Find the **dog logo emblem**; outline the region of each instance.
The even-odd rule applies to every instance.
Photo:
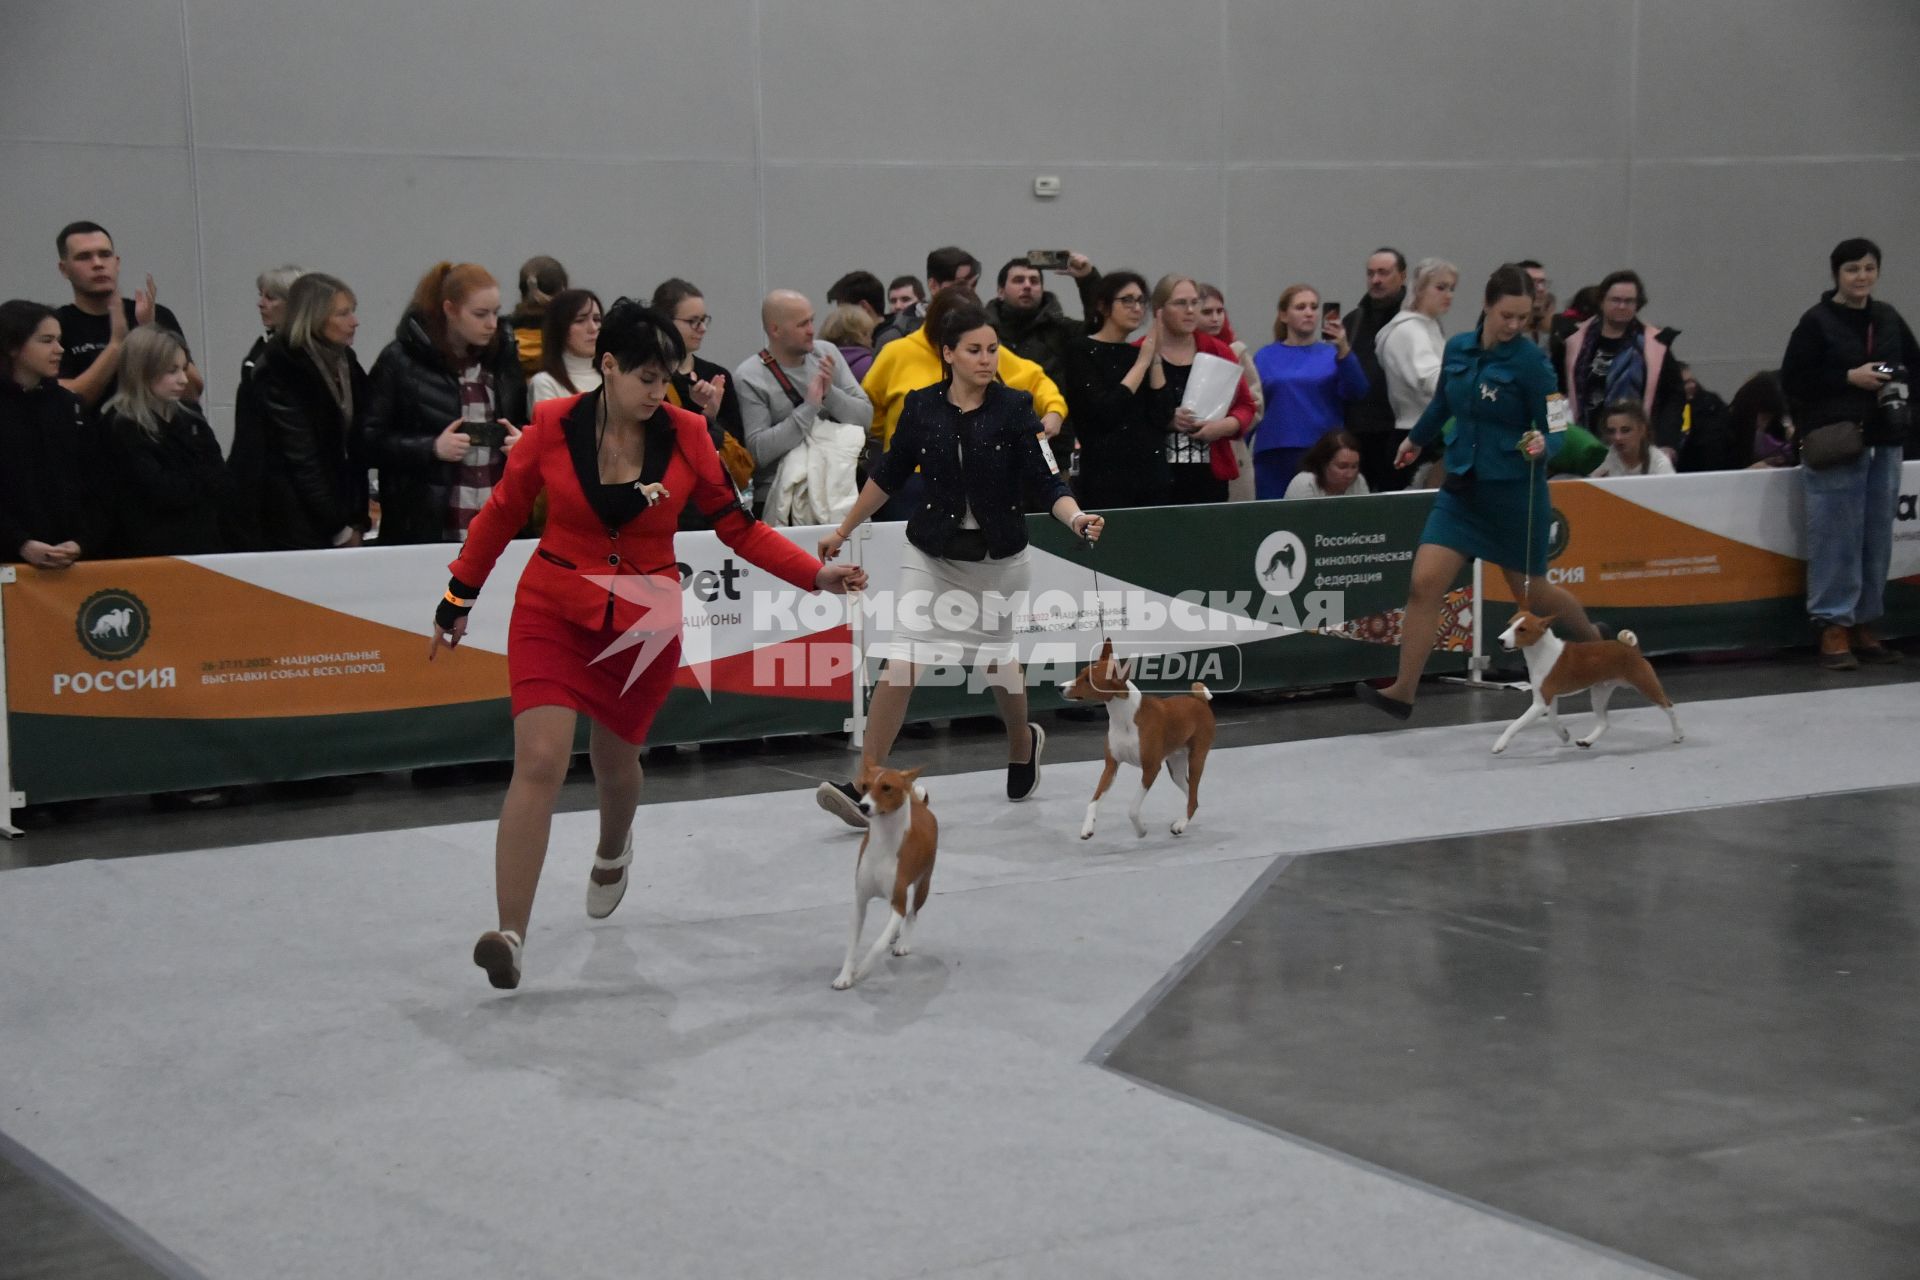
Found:
[[[1492,402],[1498,402],[1498,388],[1483,382],[1479,386],[1480,396],[1483,401]]]
[[[1305,578],[1308,566],[1308,557],[1305,545],[1297,534],[1285,529],[1272,532],[1261,543],[1256,553],[1255,572],[1264,590],[1271,596],[1287,596],[1297,589]]]
[[[76,633],[82,648],[93,657],[109,661],[124,660],[140,650],[149,635],[151,623],[150,614],[143,602],[125,589],[110,589],[95,593],[84,602],[76,617]]]

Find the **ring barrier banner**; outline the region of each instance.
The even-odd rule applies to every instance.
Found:
[[[445,581],[450,548],[438,545],[92,562],[54,573],[22,567],[4,595],[7,713],[14,787],[34,802],[296,779],[512,757],[506,643],[515,585],[535,543],[511,543],[481,596],[464,643],[428,662],[431,616]],[[681,671],[651,737],[667,743],[842,730],[853,695],[846,599],[802,593],[738,558],[710,532],[679,535],[683,596]],[[809,680],[778,685],[765,674],[790,667],[811,673]],[[811,549],[822,529],[780,531]],[[779,630],[755,629],[754,608],[782,623]]]
[[[1805,610],[1806,573],[1803,488],[1799,469],[1761,470],[1550,483],[1549,580],[1568,589],[1590,610],[1612,624],[1633,629],[1642,648],[1651,653],[1789,647],[1810,644],[1815,637]],[[1887,637],[1920,632],[1920,462],[1903,464],[1886,592],[1886,614],[1877,625]],[[1486,575],[1486,642],[1491,646],[1513,599],[1500,574]]]
[[[82,563],[59,573],[19,566],[0,590],[0,638],[5,650],[6,750],[13,790],[36,802],[286,780],[512,757],[505,649],[515,581],[534,544],[517,541],[500,560],[459,650],[427,662],[429,624],[450,548],[423,546]],[[1030,593],[1006,604],[1033,706],[1060,706],[1057,689],[1109,638],[1145,689],[1183,689],[1196,679],[1219,691],[1314,687],[1393,673],[1413,554],[1432,501],[1431,493],[1115,511],[1100,544],[1088,548],[1048,516],[1031,517]],[[1635,629],[1651,653],[1807,644],[1800,479],[1790,469],[1551,484],[1550,575],[1608,621]],[[651,736],[662,744],[842,730],[858,724],[855,634],[869,683],[894,642],[903,523],[865,526],[848,549],[869,571],[869,591],[854,599],[798,592],[738,558],[711,533],[681,534],[683,667]],[[1920,464],[1906,465],[1896,522],[1885,634],[1920,633]],[[935,669],[917,686],[912,713],[919,719],[990,711],[992,695],[977,675]],[[1463,572],[1444,605],[1430,673],[1461,671],[1475,649],[1471,574]],[[1511,598],[1499,572],[1487,572],[1482,649],[1490,648]],[[823,528],[780,531],[811,551]]]

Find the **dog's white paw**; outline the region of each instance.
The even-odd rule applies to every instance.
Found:
[[[1676,744],[1683,742],[1685,740],[1685,736],[1683,732],[1676,732],[1672,738],[1672,742]]]
[[[1577,745],[1584,749],[1592,747],[1592,740],[1583,737],[1577,740]]]
[[[1572,740],[1570,732],[1562,727],[1558,732],[1560,739],[1564,745],[1569,744]]]
[[[911,954],[911,947],[909,943],[903,941],[895,943],[890,949],[892,954],[897,957],[904,957]]]
[[[1184,817],[1176,820],[1171,824],[1170,829],[1171,834],[1175,836],[1183,835],[1187,825],[1187,821]]]
[[[1148,833],[1148,829],[1144,823],[1137,819],[1132,819],[1132,825],[1137,837],[1144,838]]]
[[[1506,744],[1503,742],[1494,744],[1491,750],[1492,754],[1497,755],[1502,754],[1506,749]]]
[[[842,973],[835,978],[831,984],[833,990],[845,990],[850,988],[853,984],[853,978],[846,973]]]

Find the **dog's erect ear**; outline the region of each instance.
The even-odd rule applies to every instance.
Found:
[[[871,757],[863,757],[861,765],[855,779],[856,786],[863,791],[870,789],[874,776],[878,771],[879,765]]]
[[[910,787],[921,775],[925,766],[918,766],[910,770],[904,771],[901,776]]]
[[[1543,630],[1550,630],[1559,618],[1557,614],[1538,618],[1539,623]]]
[[[1096,663],[1104,663],[1111,660],[1112,656],[1112,643],[1110,639],[1105,639],[1095,659]]]

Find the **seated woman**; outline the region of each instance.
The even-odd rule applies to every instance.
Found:
[[[1632,475],[1676,475],[1676,467],[1664,450],[1653,447],[1650,423],[1641,402],[1634,400],[1620,400],[1607,405],[1602,412],[1602,437],[1610,447],[1606,458],[1590,475],[1590,479]]]
[[[1776,371],[1763,371],[1752,376],[1737,390],[1728,409],[1728,431],[1733,465],[1744,470],[1796,466],[1794,422]]]
[[[1303,457],[1300,468],[1282,496],[1287,499],[1367,495],[1371,491],[1362,473],[1359,440],[1344,430],[1337,430],[1322,437]]]

